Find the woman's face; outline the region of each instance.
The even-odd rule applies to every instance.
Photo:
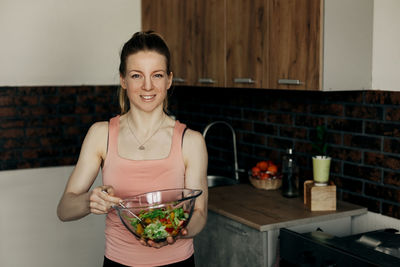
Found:
[[[126,90],[131,106],[133,105],[138,109],[148,112],[152,111],[156,108],[163,105],[163,102],[167,95],[167,91],[170,87],[172,82],[172,73],[167,74],[166,63],[166,58],[162,55],[153,51],[142,51],[128,56],[126,64],[126,76],[120,78],[121,87]]]

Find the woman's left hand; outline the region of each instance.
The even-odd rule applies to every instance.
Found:
[[[142,245],[151,247],[156,248],[160,248],[165,246],[174,244],[177,239],[182,238],[182,237],[187,235],[188,233],[186,228],[183,228],[178,236],[174,237],[176,238],[170,236],[166,238],[166,240],[162,242],[155,242],[151,240],[146,241],[142,239],[140,242]]]

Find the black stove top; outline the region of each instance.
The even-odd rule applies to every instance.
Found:
[[[280,230],[280,248],[281,266],[365,266],[400,267],[400,233],[395,229],[384,229],[343,237],[338,237],[319,231],[302,234],[300,234],[284,228]]]
[[[368,252],[367,257],[377,257],[381,253],[398,258],[400,261],[400,233],[395,229],[384,229],[346,237],[340,238],[340,242],[344,248],[355,253],[361,253]]]

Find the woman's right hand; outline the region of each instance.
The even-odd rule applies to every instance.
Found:
[[[102,185],[104,186],[99,186],[93,189],[89,197],[89,204],[90,212],[96,214],[104,214],[108,213],[111,209],[113,205],[118,205],[122,200],[119,198],[114,196],[114,189],[112,186],[108,185]]]

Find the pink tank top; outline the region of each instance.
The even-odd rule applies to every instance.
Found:
[[[119,115],[110,120],[109,127],[109,141],[107,155],[102,169],[103,185],[111,185],[114,187],[116,196],[123,198],[146,192],[171,188],[184,188],[184,182],[185,166],[183,160],[181,147],[182,141],[182,136],[186,125],[176,121],[174,128],[170,153],[166,158],[154,160],[131,160],[120,157],[117,150],[119,126]],[[139,242],[123,225],[115,211],[113,210],[107,214],[106,221],[105,235],[106,239],[105,256],[110,259],[119,263],[130,266],[157,266],[169,264],[187,259],[194,253],[193,244],[193,239],[179,239],[172,245],[168,245],[159,249],[143,246]]]

